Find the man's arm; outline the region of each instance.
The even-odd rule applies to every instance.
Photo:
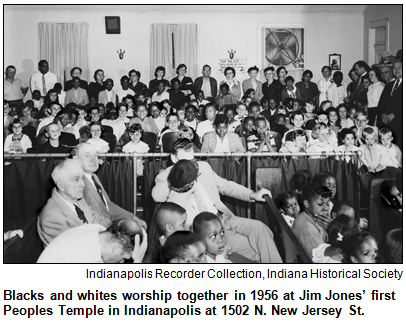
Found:
[[[170,191],[168,183],[168,177],[171,167],[169,167],[158,174],[155,179],[155,185],[152,190],[152,196],[155,202],[165,202],[167,199],[169,195]]]

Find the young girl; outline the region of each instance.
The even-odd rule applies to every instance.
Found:
[[[337,147],[336,152],[359,152],[360,148],[355,145],[355,134],[352,130],[348,128],[343,128],[338,134],[339,140],[342,144]],[[345,159],[348,164],[352,158],[351,156],[345,156]],[[338,160],[341,157],[337,157]]]
[[[169,100],[169,94],[166,90],[166,83],[164,80],[160,80],[159,82],[158,80],[158,91],[152,94],[152,102],[160,102],[166,99]]]
[[[348,116],[347,109],[345,106],[346,105],[340,105],[337,107],[338,111],[339,119],[341,127],[342,128],[350,128],[355,126],[355,124],[353,120]],[[354,110],[355,112],[355,109]]]
[[[352,219],[345,215],[339,215],[331,222],[329,226],[327,231],[328,235],[328,243],[324,243],[320,245],[312,250],[312,261],[315,263],[342,263],[343,259],[343,246],[350,237],[359,232],[359,228],[354,219]]]
[[[133,124],[132,124],[128,130],[131,141],[122,147],[124,148],[121,150],[125,153],[140,153],[138,154],[147,153],[149,150],[149,146],[145,143],[141,141],[141,139],[143,134],[143,130],[141,125],[137,123]],[[143,174],[144,167],[143,166],[143,160],[139,158],[137,160],[137,176],[142,176]]]
[[[304,111],[305,109],[304,119],[305,123],[309,120],[313,120],[315,117],[314,111],[315,107],[314,102],[311,100],[306,100],[305,105]]]
[[[337,134],[341,128],[341,126],[337,111],[334,107],[330,107],[326,112],[328,113],[328,119],[330,128]]]
[[[378,249],[377,243],[374,237],[367,232],[361,232],[354,235],[349,238],[346,244],[344,255],[348,263],[376,263],[377,259]]]
[[[247,108],[245,104],[240,103],[240,104],[237,105],[236,112],[237,112],[236,119],[237,121],[242,122],[245,117],[249,115],[248,114]]]
[[[307,145],[307,138],[304,131],[300,129],[296,129],[298,130],[289,131],[286,136],[286,140],[283,146],[278,152],[287,153],[293,152],[291,153],[300,152],[305,152]],[[297,158],[299,157],[295,157],[293,158]]]
[[[323,123],[318,123],[315,127],[315,133],[317,134],[318,138],[311,143],[311,144],[306,150],[306,152],[317,152],[321,154],[324,152],[333,152],[335,149],[335,145],[333,145],[330,141],[330,131],[331,131],[328,126]],[[319,158],[322,156],[313,156],[310,158]]]
[[[276,198],[276,205],[279,209],[280,212],[282,216],[291,228],[293,224],[295,219],[300,212],[300,208],[296,192],[292,191],[286,191],[288,192],[283,192],[279,194]]]
[[[101,139],[102,130],[101,123],[99,122],[93,122],[89,124],[90,131],[90,135],[91,137],[87,142],[93,145],[96,149],[97,153],[107,153],[110,149],[109,144],[105,140]]]
[[[286,135],[295,130],[303,130],[304,120],[304,114],[300,111],[296,111],[292,113],[289,119],[291,124],[293,127],[288,131],[284,134],[282,141],[284,143],[286,140]]]
[[[330,213],[333,207],[332,199],[333,200],[334,200],[337,193],[337,186],[336,179],[333,174],[332,174],[328,172],[319,172],[314,175],[312,182],[312,184],[319,185],[327,188],[331,192],[330,205],[330,209],[329,213]]]
[[[32,143],[29,137],[22,132],[23,126],[22,122],[19,118],[15,118],[9,125],[9,130],[13,134],[9,134],[6,138],[4,144],[4,152],[7,153],[17,154],[18,153],[26,153],[27,149],[32,147]]]
[[[154,120],[160,132],[165,126],[165,123],[166,119],[162,117],[160,117],[162,107],[156,102],[154,102],[150,104],[148,109],[150,114],[151,114],[152,119]],[[164,109],[165,111],[166,112],[166,109]],[[166,113],[165,115],[166,118]]]

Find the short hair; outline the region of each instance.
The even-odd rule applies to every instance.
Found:
[[[124,251],[128,252],[132,252],[134,248],[135,244],[135,236],[138,235],[140,236],[140,244],[142,241],[142,229],[138,222],[131,218],[126,218],[128,219],[124,219],[113,221],[112,225],[105,231],[111,234],[111,240],[117,242],[122,246]]]
[[[142,106],[144,106],[147,110],[147,104],[142,102],[138,102],[136,103],[134,108],[137,113],[139,107]]]
[[[281,70],[284,69],[286,72],[287,74],[287,71],[285,67],[284,66],[280,66],[279,68],[278,66],[277,72],[277,76],[279,76]]]
[[[183,68],[185,68],[187,71],[187,66],[184,64],[182,63],[178,65],[176,69],[176,73],[178,74],[180,69]]]
[[[58,185],[58,181],[59,182],[65,178],[67,173],[69,173],[68,168],[73,167],[71,166],[76,167],[80,169],[82,169],[82,162],[76,159],[64,159],[57,164],[53,170],[51,176],[56,185]]]
[[[302,137],[303,135],[306,139],[307,142],[307,137],[305,132],[303,131],[305,130],[298,129],[296,130],[290,131],[286,133],[286,137],[285,140],[288,141],[295,141],[297,137]]]
[[[15,118],[11,121],[13,122],[10,122],[9,127],[9,131],[12,132],[13,127],[15,124],[19,124],[23,125],[23,123],[21,119],[19,118]]]
[[[173,150],[175,154],[176,154],[178,150],[183,150],[188,151],[193,148],[193,143],[191,140],[184,138],[178,138],[173,144]]]
[[[303,120],[305,120],[305,114],[301,111],[297,110],[293,112],[292,112],[290,116],[290,120],[293,125],[293,121],[295,117],[295,116],[299,115],[302,116]]]
[[[213,127],[217,127],[221,124],[223,124],[228,125],[229,123],[228,117],[224,114],[217,114],[213,122]]]
[[[166,71],[165,67],[161,66],[160,66],[156,67],[156,68],[154,72],[154,76],[157,77],[157,72],[159,71],[163,71],[164,73],[163,77],[164,76],[165,76]]]
[[[286,205],[286,203],[287,199],[294,198],[298,199],[297,193],[294,191],[285,191],[280,193],[276,196],[275,203],[278,208],[281,208]]]
[[[230,105],[225,105],[224,112],[225,115],[227,115],[228,111],[232,111],[235,115],[236,113],[236,105],[232,105],[234,104]]]
[[[355,65],[357,65],[361,68],[364,68],[366,71],[367,73],[370,69],[370,67],[365,61],[361,60],[358,60],[360,61],[355,62],[353,66],[354,71],[355,69]]]
[[[260,105],[257,101],[253,101],[249,104],[248,108],[248,112],[250,112],[251,113],[253,108],[256,107],[260,109],[261,106]]]
[[[270,67],[265,68],[263,72],[264,72],[264,74],[268,71],[270,70],[273,71],[275,70],[273,66],[268,66]]]
[[[141,73],[138,71],[134,69],[131,69],[128,73],[129,78],[133,72],[134,73],[138,76],[139,80],[141,77]]]
[[[169,218],[167,217],[172,217],[174,213],[180,215],[186,213],[185,209],[179,205],[171,202],[166,202],[161,204],[156,213],[156,220],[158,227],[161,231],[161,233],[165,233],[165,225],[167,222]],[[169,212],[170,216],[167,216]]]
[[[108,84],[106,83],[111,82],[114,86],[114,83],[113,79],[109,78],[107,79],[106,79],[105,83]]]
[[[370,239],[375,240],[375,239],[369,232],[365,231],[361,231],[361,232],[355,234],[350,237],[347,241],[344,246],[344,252],[345,258],[348,262],[352,262],[351,261],[350,257],[355,255],[359,250],[359,247],[368,239]]]
[[[166,120],[168,122],[170,117],[176,117],[179,121],[179,115],[178,117],[177,113],[172,112],[168,114],[167,113]]]
[[[75,76],[74,78],[73,76],[71,80],[72,82],[77,80],[78,81],[80,82],[80,78]]]
[[[372,133],[375,137],[375,132],[373,128],[368,126],[369,127],[365,127],[362,131],[362,136],[365,140],[365,136],[367,135],[371,135]]]
[[[380,69],[376,67],[372,67],[368,72],[369,73],[371,71],[373,71],[375,74],[379,82],[383,82],[382,74],[381,73]]]
[[[251,122],[255,123],[255,118],[252,116],[248,116],[243,119],[243,123],[245,126],[248,122],[249,121],[253,121]]]
[[[141,124],[137,123],[132,124],[128,129],[128,132],[131,133],[140,132],[142,135],[144,132],[144,131]]]
[[[285,82],[286,82],[290,81],[294,83],[295,81],[293,77],[291,76],[287,76],[285,80]]]
[[[117,107],[118,111],[121,107],[125,107],[126,111],[128,111],[128,107],[124,102],[120,102]]]
[[[101,69],[97,69],[94,73],[93,77],[96,81],[96,77],[99,72],[103,72],[103,73],[105,72]]]
[[[331,177],[335,179],[335,177],[332,173],[324,171],[320,171],[322,172],[317,172],[314,176],[312,182],[312,184],[316,185],[320,185],[323,186],[325,181],[326,180]]]
[[[313,74],[311,70],[305,70],[302,75],[302,77],[303,79],[306,74],[310,74],[310,77],[313,78]]]
[[[130,81],[129,77],[125,75],[120,78],[120,83],[124,82],[125,80]]]
[[[353,135],[353,136],[355,140],[356,136],[354,132],[354,131],[349,128],[343,128],[340,132],[339,130],[338,136],[341,141],[345,141],[344,140],[347,135]]]
[[[302,198],[303,202],[305,200],[309,202],[316,197],[320,196],[324,198],[331,198],[332,194],[332,193],[328,188],[321,185],[317,185],[312,183],[303,189]]]
[[[6,67],[6,71],[9,69],[15,69],[16,71],[16,67],[12,65],[10,65]]]
[[[205,67],[207,67],[211,69],[211,66],[207,64],[205,64],[202,68],[203,71]]]
[[[92,128],[90,127],[97,125],[95,126],[100,126],[101,128],[103,127],[101,122],[99,121],[92,121],[94,122],[90,122],[89,126],[88,124],[90,130]]]
[[[392,137],[393,135],[392,131],[388,128],[386,127],[382,127],[384,128],[380,128],[378,132],[379,138],[383,138],[381,137],[387,134],[391,134]]]
[[[355,117],[356,120],[359,115],[363,115],[364,116],[368,119],[368,113],[366,111],[362,110],[358,110],[354,117]]]
[[[75,69],[78,69],[81,75],[82,73],[82,69],[79,67],[75,67],[70,70],[70,75],[72,75]]]
[[[331,72],[332,72],[332,68],[329,66],[325,65],[321,68],[321,72],[324,72],[322,71],[326,68]]]
[[[47,63],[49,65],[48,61],[46,60],[40,60],[38,63],[38,67],[45,63]]]
[[[343,77],[343,73],[340,71],[336,71],[335,73],[334,71],[333,78],[333,79],[338,76],[339,76]]]
[[[206,110],[210,107],[214,108],[216,111],[219,111],[219,107],[217,103],[210,103],[206,104],[205,108]]]
[[[259,117],[255,118],[255,124],[257,127],[258,122],[262,121],[266,123],[267,125],[267,121],[265,117],[263,116],[257,116]]]
[[[229,85],[227,83],[223,83],[220,85],[220,89],[224,88],[225,89],[228,91],[229,91]]]
[[[50,127],[54,125],[58,127],[58,131],[59,130],[59,126],[54,122],[52,122],[46,126],[44,132],[47,132],[48,134],[48,132],[50,128]]]
[[[82,142],[77,145],[72,149],[71,154],[72,156],[79,155],[81,151],[84,147],[89,146],[92,144],[88,142]],[[98,122],[92,122],[91,124],[94,125],[93,123],[100,123]],[[89,124],[89,129],[90,127],[90,125]]]
[[[190,246],[199,243],[203,243],[202,238],[197,234],[193,232],[189,231],[178,231],[169,236],[163,247],[161,251],[162,263],[170,263],[170,261],[176,258],[182,259],[186,259],[186,256]]]
[[[388,233],[385,239],[384,248],[384,252],[383,252],[385,259],[386,263],[402,263],[403,261],[403,228],[398,228],[390,231]]]
[[[235,69],[232,67],[227,67],[226,69],[225,67],[224,73],[225,77],[228,71],[232,71],[234,78],[236,74],[236,73]]]
[[[193,223],[193,231],[198,234],[200,235],[204,227],[207,222],[216,221],[221,222],[217,215],[216,215],[213,213],[205,211],[200,213],[194,218]]]

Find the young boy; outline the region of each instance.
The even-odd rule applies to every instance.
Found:
[[[312,258],[312,250],[328,240],[328,236],[326,230],[331,220],[329,216],[331,192],[328,188],[316,185],[309,185],[303,190],[302,199],[305,210],[298,214],[292,226],[292,231],[300,241],[306,252],[309,257]]]
[[[45,135],[48,139],[48,141],[41,146],[39,148],[37,152],[38,153],[68,153],[72,150],[71,149],[67,147],[60,144],[59,138],[61,134],[58,124],[52,123],[47,126],[45,131]]]
[[[154,93],[153,93],[151,101],[154,102],[160,102],[164,100],[169,100],[170,96],[168,92],[166,90],[166,82],[163,80],[159,80],[158,83],[158,91]]]
[[[186,109],[186,118],[184,124],[185,125],[192,128],[195,132],[196,131],[198,122],[197,121],[196,116],[197,112],[197,108],[193,105],[189,105]]]
[[[318,123],[315,127],[315,131],[318,137],[317,139],[312,142],[310,146],[306,149],[306,152],[315,152],[319,153],[328,152],[334,152],[336,147],[337,146],[330,142],[331,131],[327,124],[322,123]],[[310,158],[320,158],[317,156],[313,156]]]
[[[230,93],[228,84],[224,83],[220,85],[220,93],[218,96],[216,100],[216,102],[219,106],[220,109],[222,109],[224,105],[236,104],[237,102],[233,94],[231,93]]]
[[[121,88],[116,90],[117,100],[118,98],[118,103],[122,102],[124,98],[125,98],[129,95],[134,96],[135,94],[135,92],[131,89],[129,88],[130,80],[128,76],[122,76],[120,80]]]
[[[206,246],[206,261],[209,263],[231,263],[231,261],[226,258],[225,255],[226,250],[225,233],[224,229],[220,220],[215,214],[208,212],[202,212],[194,218],[193,223],[193,231],[200,236],[203,240]]]
[[[219,111],[218,110],[218,105],[214,103],[210,103],[206,105],[206,107],[205,112],[207,120],[203,121],[198,124],[197,129],[196,131],[201,141],[205,133],[214,131],[213,124],[213,122],[217,115]]]
[[[265,118],[261,116],[256,118],[255,121],[256,133],[246,138],[247,146],[247,150],[254,152],[278,152],[278,145],[280,146],[281,139],[278,133],[270,131],[268,127],[267,122]],[[279,145],[276,141],[278,141]]]
[[[167,241],[163,247],[161,252],[162,262],[165,263],[206,263],[206,247],[200,236],[190,231],[177,231],[168,237]]]
[[[375,130],[371,127],[368,126],[363,129],[362,133],[362,137],[365,143],[361,147],[362,156],[361,159],[363,163],[367,166],[369,172],[374,173],[378,173],[382,171],[386,168],[388,162],[387,149],[377,142],[377,138]]]
[[[32,93],[32,100],[34,104],[34,108],[38,108],[36,109],[40,110],[43,104],[43,99],[41,98],[41,94],[39,90],[34,90]]]
[[[380,129],[378,133],[379,137],[379,139],[382,145],[386,150],[387,161],[387,166],[389,166],[397,168],[401,168],[402,166],[402,153],[400,149],[397,145],[392,143],[393,139],[393,135],[391,130],[385,127]]]
[[[171,235],[177,231],[181,231],[186,230],[186,223],[187,217],[186,210],[180,206],[174,203],[170,202],[166,202],[161,204],[156,214],[156,220],[160,235],[159,238],[160,245],[163,246],[170,235]]]
[[[106,89],[100,92],[99,91],[98,102],[105,105],[106,107],[107,103],[112,102],[115,106],[117,103],[117,96],[114,92],[113,90],[114,84],[113,80],[109,78],[105,81],[105,85]]]

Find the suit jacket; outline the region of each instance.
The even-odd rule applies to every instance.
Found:
[[[239,200],[250,201],[251,190],[243,186],[231,181],[229,181],[217,175],[208,163],[203,161],[198,161],[200,175],[198,176],[197,180],[204,188],[216,208],[223,213],[231,216],[235,216],[220,199],[220,194],[232,197]],[[155,179],[155,186],[152,190],[152,197],[157,202],[165,202],[169,195],[170,191],[168,183],[168,176],[173,166],[167,168],[158,174]]]
[[[211,89],[211,93],[213,98],[217,97],[217,81],[213,77],[209,77],[210,85]],[[203,76],[197,78],[196,79],[194,84],[196,89],[196,93],[200,90],[203,84]]]
[[[217,136],[216,132],[212,131],[214,132],[209,132],[204,135],[203,138],[201,152],[206,152],[213,153],[215,150],[217,143]],[[239,136],[235,133],[227,132],[226,137],[227,135],[230,152],[235,153],[241,153],[246,152],[245,148],[243,146]]]
[[[40,214],[37,221],[37,227],[38,233],[45,246],[49,244],[52,240],[66,230],[84,224],[79,218],[77,214],[70,209],[60,195],[56,193],[56,189],[54,187],[51,198],[47,202]],[[95,213],[93,209],[89,207],[85,200],[83,198],[77,202],[78,207],[83,211],[88,223],[93,223],[93,216]]]
[[[105,203],[103,202],[94,185],[90,182],[86,176],[84,176],[85,189],[84,194],[84,198],[88,205],[92,207],[97,213],[102,215],[112,221],[127,218],[131,218],[135,215],[120,207],[111,201],[108,195],[98,177],[94,175],[96,182],[100,185],[104,199],[109,207],[107,208]]]
[[[65,92],[73,88],[72,80],[68,80],[70,81],[66,81],[64,85],[64,90]],[[80,88],[87,90],[88,86],[88,82],[85,80],[80,79]]]
[[[112,94],[111,98],[109,101],[108,99],[106,90],[102,90],[104,91],[99,92],[98,97],[98,103],[101,103],[105,105],[106,107],[107,103],[112,102],[115,106],[117,102],[117,96],[113,91]]]
[[[260,81],[256,80],[257,87],[255,93],[255,100],[259,102],[262,98],[263,97],[262,86],[263,85]],[[252,86],[251,79],[247,79],[242,82],[243,95],[248,89],[252,88]]]
[[[66,92],[65,102],[65,106],[70,103],[75,103],[75,104],[84,106],[89,103],[88,95],[86,90],[79,87],[78,90],[78,95],[77,100],[75,97],[73,88],[67,91]]]
[[[382,93],[378,104],[378,108],[379,114],[383,113],[388,114],[392,113],[395,115],[395,119],[402,112],[403,94],[403,80],[399,87],[394,91],[392,97],[391,94],[392,90],[395,84],[396,80],[387,83]]]

